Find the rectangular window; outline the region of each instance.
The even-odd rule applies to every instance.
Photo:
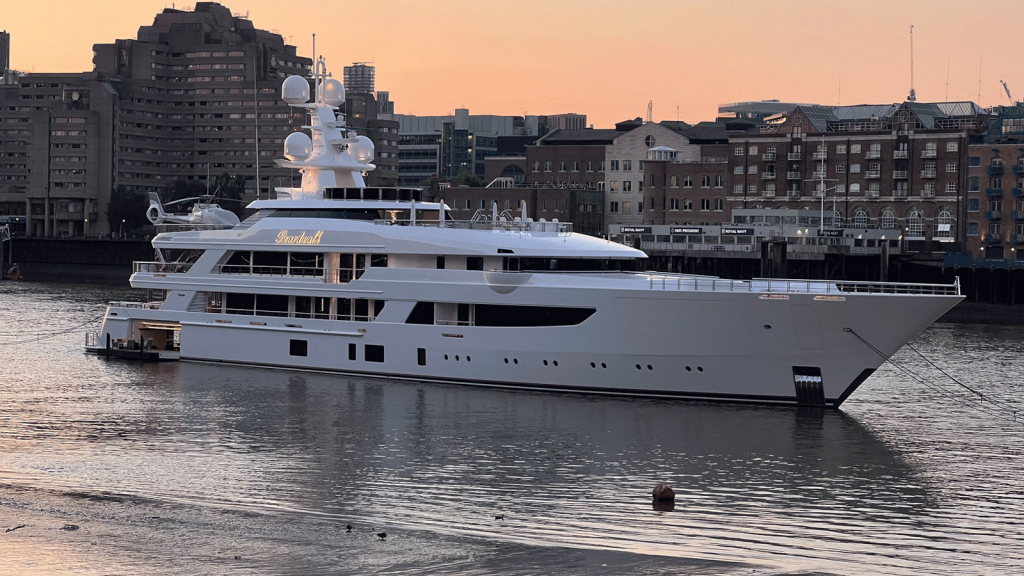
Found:
[[[847,145],[843,144],[837,144],[836,147],[836,153],[839,154],[846,154],[847,150]]]
[[[734,149],[734,155],[737,156],[743,156],[744,154],[744,147],[742,146],[736,146]]]
[[[947,142],[946,147],[946,151],[949,152],[957,152],[958,150],[958,142]]]
[[[948,194],[957,194],[957,182],[947,182],[945,186],[945,192]]]
[[[861,145],[859,144],[852,144],[850,147],[850,152],[853,154],[857,154],[861,153]]]
[[[368,362],[383,363],[384,361],[384,346],[380,345],[365,345],[364,350],[364,360]]]
[[[757,155],[758,151],[758,147],[755,145],[749,147],[749,155]]]
[[[968,191],[973,191],[975,192],[980,190],[980,178],[976,176],[972,176],[968,178]]]
[[[619,160],[611,160],[610,163],[610,170],[613,171],[619,171]]]
[[[742,195],[743,193],[743,185],[741,184],[736,184],[733,189],[733,193],[737,195]]]
[[[838,174],[845,174],[847,170],[847,167],[845,163],[837,163],[835,166],[835,173]]]
[[[467,262],[466,269],[470,270],[483,271],[483,257],[467,257]]]
[[[967,208],[968,212],[978,212],[980,209],[980,200],[976,198],[968,199]]]
[[[609,212],[614,213],[618,213],[619,207],[619,203],[617,202],[610,202],[609,207]]]
[[[976,222],[967,222],[967,236],[979,236],[979,224]]]
[[[419,366],[426,366],[426,350],[423,348],[417,348],[417,362]]]
[[[851,173],[860,173],[861,171],[861,167],[859,163],[852,163],[854,164],[850,164],[849,171]]]
[[[949,173],[953,173],[957,172],[957,163],[955,162],[948,162],[946,165],[946,172]]]
[[[622,161],[622,167],[624,172],[628,172],[632,171],[632,164],[631,160],[627,159]]]
[[[625,214],[631,214],[631,202],[623,202],[622,207],[622,213]]]
[[[627,180],[622,182],[622,188],[623,192],[631,192],[632,190],[632,181]]]
[[[350,361],[355,361],[357,358],[357,347],[355,343],[350,343],[348,346],[348,357]]]
[[[290,356],[296,356],[307,357],[307,340],[301,340],[291,339],[289,342]]]
[[[757,195],[757,186],[754,184],[749,184],[747,188],[748,195]]]
[[[436,268],[439,269],[445,269],[445,256],[438,256],[436,259]]]
[[[969,167],[977,167],[981,165],[981,158],[979,157],[973,156],[968,158],[968,163]]]

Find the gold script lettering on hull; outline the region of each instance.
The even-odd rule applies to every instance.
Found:
[[[300,244],[311,245],[320,244],[323,235],[323,231],[318,231],[312,235],[308,235],[303,230],[298,236],[291,235],[290,236],[286,230],[281,230],[278,234],[275,241],[276,244]]]

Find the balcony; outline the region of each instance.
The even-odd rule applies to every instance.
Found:
[[[801,196],[801,191],[799,190],[791,190],[787,191],[787,197],[792,198],[800,198]]]
[[[1018,187],[1012,189],[1012,195],[1017,198],[1024,198],[1024,188]]]
[[[920,191],[920,196],[924,198],[931,198],[935,197],[935,189],[925,189]]]
[[[1002,219],[1002,215],[1001,211],[994,211],[990,210],[985,212],[986,219],[990,220],[997,221]]]
[[[907,159],[909,156],[909,150],[902,150],[898,149],[893,151],[893,159]]]
[[[936,176],[936,171],[934,170],[922,170],[920,173],[920,177],[923,178],[935,178]]]
[[[999,234],[985,233],[981,237],[982,242],[988,244],[995,244],[1001,242],[1001,237]]]
[[[1003,192],[1002,188],[986,188],[985,193],[987,198],[1003,198]]]
[[[903,188],[893,189],[893,198],[904,198],[908,197],[908,189]]]
[[[936,158],[937,154],[937,149],[926,149],[921,152],[921,158]]]
[[[775,152],[769,152],[761,154],[761,159],[764,161],[775,161],[777,156]]]
[[[764,193],[764,197],[767,198],[774,198],[776,194],[774,190],[765,190]]]
[[[1018,164],[1014,164],[1012,168],[1013,174],[1019,176],[1024,175],[1024,165]]]
[[[1004,170],[1002,164],[994,164],[986,166],[986,173],[990,176],[999,176],[1003,175]]]
[[[897,170],[893,172],[893,179],[909,179],[909,172],[905,170]]]
[[[876,179],[880,178],[880,171],[874,170],[869,170],[865,172],[865,178],[870,179]]]
[[[800,152],[791,152],[787,154],[787,159],[793,161],[798,161],[802,160],[802,153]]]
[[[880,150],[870,150],[865,153],[864,157],[867,159],[877,159],[881,157],[881,153]]]
[[[821,151],[817,151],[812,154],[812,159],[817,160],[826,160],[827,158],[827,152]]]
[[[787,179],[792,180],[798,180],[802,179],[802,173],[800,172],[787,172]]]
[[[1016,244],[1024,244],[1024,234],[1012,234],[1010,238],[1010,242]]]
[[[828,175],[826,171],[817,171],[817,170],[813,172],[812,171],[811,178],[815,180],[819,180],[827,177],[827,175]]]
[[[865,196],[868,198],[878,198],[880,194],[879,190],[875,190],[869,189],[865,191]]]
[[[1024,221],[1024,211],[1019,210],[1015,210],[1011,212],[1011,218],[1016,221]]]
[[[761,175],[761,179],[764,180],[775,180],[776,178],[776,173],[774,172],[763,172]]]

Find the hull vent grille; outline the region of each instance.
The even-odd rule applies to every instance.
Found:
[[[816,367],[800,367],[794,366],[793,370],[796,400],[798,405],[805,406],[825,406],[825,400],[822,377],[820,368]]]

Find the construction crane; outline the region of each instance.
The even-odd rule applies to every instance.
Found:
[[[1001,83],[1004,89],[1009,100],[1011,105],[1015,104],[1010,91],[1006,82],[1002,80],[1000,80]]]

